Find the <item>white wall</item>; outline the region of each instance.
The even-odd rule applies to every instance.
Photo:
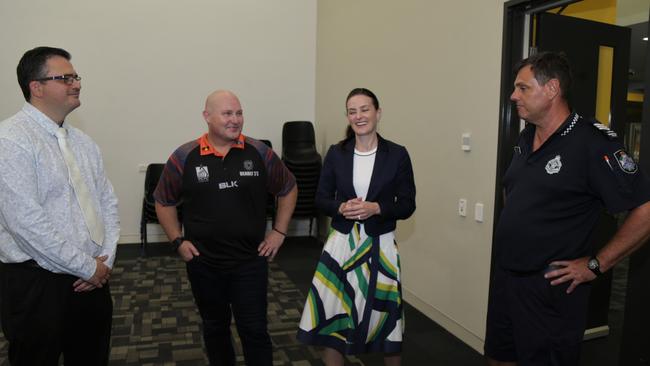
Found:
[[[316,93],[316,116],[322,148],[341,139],[347,121],[344,116],[345,95],[354,87],[365,86],[376,92],[384,109],[379,131],[383,136],[406,146],[413,161],[417,191],[417,210],[412,218],[398,224],[397,238],[400,248],[405,299],[474,348],[482,352],[487,301],[493,218],[497,143],[502,31],[503,0],[436,1],[416,0],[390,1],[362,0],[328,0],[318,2],[318,35]],[[463,218],[457,215],[458,199],[462,197],[468,199],[470,216]],[[461,134],[465,132],[471,132],[472,149],[469,153],[461,151]],[[472,218],[476,202],[484,203],[484,223],[478,223]]]
[[[254,137],[270,139],[280,151],[282,122],[290,120],[314,120],[316,31],[316,0],[193,0],[187,1],[133,0],[116,0],[104,2],[76,0],[0,1],[0,43],[3,47],[0,62],[0,120],[14,114],[22,105],[23,99],[16,81],[15,70],[18,60],[26,50],[42,45],[62,47],[71,52],[73,65],[82,77],[82,106],[67,117],[69,121],[92,136],[102,148],[108,173],[119,197],[122,226],[121,242],[139,242],[139,222],[144,176],[138,169],[139,163],[164,162],[177,146],[200,135],[207,130],[201,115],[205,97],[214,89],[231,89],[239,95],[245,114],[244,133]]]

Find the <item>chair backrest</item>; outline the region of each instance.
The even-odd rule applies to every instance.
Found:
[[[311,122],[307,121],[288,121],[290,122],[285,122],[283,126],[282,141],[283,148],[289,146],[296,144],[315,144],[315,135],[313,126]]]
[[[159,163],[153,163],[148,165],[145,176],[144,191],[145,199],[151,202],[153,199],[152,195],[157,185],[164,168],[165,164]]]

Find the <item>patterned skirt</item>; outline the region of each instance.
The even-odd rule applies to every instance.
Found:
[[[400,277],[399,257],[393,232],[376,237],[368,237],[362,226],[356,222],[351,232],[347,235],[331,229],[313,278],[302,316],[297,336],[300,341],[306,344],[323,346],[333,348],[344,354],[355,354],[371,352],[382,352],[387,353],[400,352],[404,327]]]

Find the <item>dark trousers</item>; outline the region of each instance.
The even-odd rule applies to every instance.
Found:
[[[0,264],[0,319],[3,331],[8,343],[8,356],[11,366],[56,366],[62,353],[66,366],[91,366],[107,365],[110,351],[110,338],[112,319],[112,302],[108,286],[87,292],[77,293],[73,291],[73,284],[76,278],[69,275],[52,273],[37,266],[34,261],[21,264]]]
[[[550,286],[550,280],[544,278],[544,271],[523,275],[507,271],[495,266],[492,280],[488,305],[487,327],[485,345],[485,355],[498,361],[515,361],[518,366],[578,366],[581,344],[586,324],[586,318],[591,284],[580,284],[571,294],[565,293],[569,283],[554,286]]]
[[[195,300],[203,322],[203,336],[211,366],[235,365],[235,356],[230,329],[231,318],[234,314],[237,330],[242,343],[245,361],[248,366],[261,366],[272,365],[272,349],[270,337],[267,331],[267,306],[268,264],[265,257],[260,257],[227,271],[218,270],[203,263],[199,256],[187,263],[187,271]]]

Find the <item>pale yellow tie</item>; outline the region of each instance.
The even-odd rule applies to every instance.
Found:
[[[97,210],[94,204],[87,186],[84,181],[74,156],[67,143],[67,130],[64,128],[58,128],[56,135],[61,152],[68,169],[69,177],[82,212],[92,240],[98,245],[102,246],[104,238],[104,229],[103,224],[97,213]]]

